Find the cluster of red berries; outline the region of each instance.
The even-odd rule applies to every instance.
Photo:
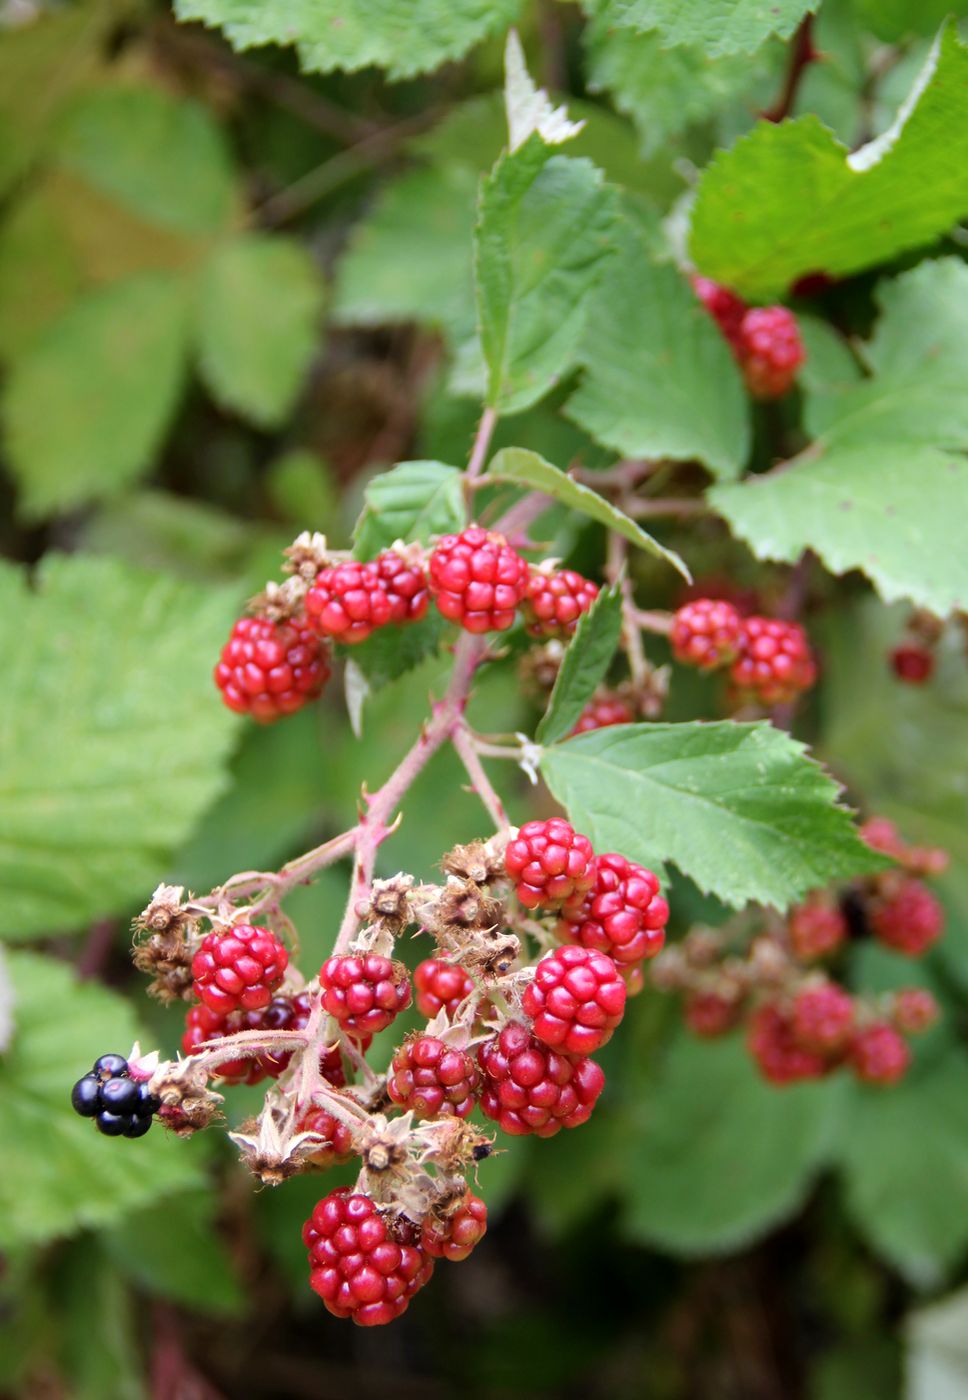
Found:
[[[752,309],[730,290],[706,278],[698,276],[693,278],[693,287],[703,305],[716,322],[740,365],[749,391],[755,398],[767,400],[780,398],[790,390],[806,357],[797,321],[788,309],[779,305]]]
[[[674,614],[670,635],[674,657],[681,662],[707,671],[728,666],[730,682],[739,699],[772,705],[791,701],[815,683],[817,672],[816,663],[804,629],[798,623],[756,615],[745,616],[731,603],[722,599],[698,598],[683,605]]]
[[[501,534],[472,525],[459,534],[443,536],[427,554],[417,546],[394,546],[370,561],[345,560],[323,564],[291,594],[280,618],[254,615],[237,621],[213,674],[226,706],[268,723],[297,710],[320,694],[331,673],[330,644],[357,645],[385,626],[415,623],[426,616],[431,598],[444,617],[473,634],[508,630],[521,610],[532,636],[568,638],[598,595],[598,587],[573,570],[531,566]],[[265,611],[280,611],[278,590]]]
[[[893,950],[910,957],[921,957],[943,932],[943,908],[920,877],[942,872],[947,860],[943,851],[906,845],[891,822],[874,817],[861,828],[867,842],[897,860],[899,868],[855,882],[837,894],[817,891],[789,913],[785,925],[755,937],[744,956],[731,953],[728,936],[708,930],[696,930],[664,954],[653,971],[658,986],[685,993],[684,1019],[691,1032],[705,1038],[720,1036],[745,1020],[749,1050],[764,1077],[775,1085],[820,1077],[843,1065],[868,1084],[892,1084],[904,1075],[911,1057],[905,1037],[924,1031],[938,1016],[938,1008],[930,992],[914,986],[873,1000],[850,992],[830,975],[804,966],[832,959],[852,934],[867,932]]]

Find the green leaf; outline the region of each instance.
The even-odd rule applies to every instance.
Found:
[[[421,460],[402,463],[370,480],[364,491],[364,507],[356,527],[354,553],[358,559],[371,559],[398,540],[428,543],[433,536],[459,531],[465,523],[460,471],[437,461]]]
[[[0,907],[0,933],[20,937],[76,928],[89,920],[139,907],[163,874],[166,860],[222,786],[223,763],[237,724],[220,703],[211,681],[211,667],[230,625],[235,592],[200,591],[199,586],[134,570],[113,560],[48,555],[29,589],[23,572],[7,564],[0,571],[0,612],[4,626],[5,679],[0,705],[0,873],[6,895]]]
[[[336,0],[176,0],[176,14],[180,20],[197,20],[222,29],[234,48],[242,50],[267,44],[295,45],[303,69],[313,72],[352,71],[372,64],[384,68],[391,80],[433,70],[449,60],[459,59],[481,40],[513,23],[520,0],[423,0],[416,6],[409,0],[359,0],[350,8]]]
[[[537,402],[572,367],[583,329],[588,295],[598,280],[611,246],[617,205],[614,192],[606,186],[601,172],[587,160],[555,155],[535,134],[518,149],[502,157],[482,185],[475,251],[475,267],[481,342],[488,369],[487,402],[503,414],[519,411]]]
[[[192,1309],[210,1313],[229,1314],[243,1311],[244,1295],[225,1242],[216,1229],[217,1198],[209,1191],[181,1193],[171,1201],[155,1204],[127,1215],[102,1236],[104,1248],[117,1267],[147,1292],[172,1299]]]
[[[545,749],[540,764],[546,782],[577,828],[587,833],[597,850],[614,850],[644,864],[671,861],[704,891],[737,908],[751,900],[784,908],[810,890],[837,880],[886,866],[860,839],[848,811],[837,803],[838,786],[807,754],[804,745],[767,723],[721,722],[678,724],[657,723],[617,726],[575,737],[563,745]]]
[[[312,258],[300,244],[277,235],[245,234],[219,247],[204,270],[198,296],[196,331],[201,370],[216,399],[264,428],[284,423],[295,401],[317,345],[323,297],[323,282]]]
[[[671,564],[686,578],[691,578],[687,567],[677,554],[667,549],[605,498],[572,478],[534,452],[521,448],[504,448],[493,457],[487,475],[493,480],[506,481],[542,493],[616,532],[643,550]]]
[[[774,4],[761,0],[609,0],[609,8],[615,23],[640,31],[658,30],[664,46],[698,45],[711,57],[732,53],[751,53],[774,33],[785,39],[791,36],[802,18],[819,7],[820,0],[777,0]],[[589,9],[598,10],[601,0],[592,0]]]
[[[690,253],[700,271],[751,298],[767,300],[783,293],[798,277],[815,271],[839,277],[876,265],[901,252],[928,244],[968,212],[968,53],[950,24],[939,36],[893,127],[853,154],[812,114],[777,124],[764,122],[709,164],[698,186],[691,224]]]
[[[591,91],[608,91],[616,107],[634,121],[645,153],[660,151],[667,138],[720,113],[723,107],[755,93],[759,99],[782,72],[784,50],[778,42],[760,50],[752,61],[748,56],[732,54],[711,61],[703,47],[682,45],[670,47],[661,32],[638,33],[620,23],[621,5],[611,0],[598,4],[584,35],[588,59],[588,83]]]
[[[128,1052],[137,1034],[133,1019],[122,998],[91,982],[77,982],[70,968],[49,958],[18,952],[8,957],[16,994],[16,1032],[12,1046],[0,1060],[0,1149],[5,1167],[0,1177],[0,1248],[9,1249],[116,1221],[125,1213],[175,1191],[202,1185],[197,1149],[154,1128],[148,1143],[130,1144],[134,1151],[118,1151],[119,1143],[99,1135],[90,1121],[79,1118],[69,1104],[70,1085],[105,1051]]]
[[[968,1098],[963,1091],[968,1074],[968,1054],[956,1052],[919,1072],[915,1070],[889,1091],[858,1087],[849,1108],[850,1131],[842,1135],[841,1160],[849,1211],[871,1245],[919,1287],[935,1287],[968,1250],[968,1158],[963,1150],[968,1127]]]
[[[602,443],[626,455],[702,461],[715,475],[731,479],[740,473],[749,452],[748,406],[740,375],[727,344],[681,274],[672,266],[653,264],[641,234],[626,225],[619,230],[615,253],[592,300],[580,358],[586,370],[581,385],[566,406],[570,416]]]
[[[352,647],[351,655],[370,684],[371,692],[399,678],[416,667],[440,649],[448,630],[447,625],[437,610],[431,607],[423,620],[403,626],[380,629],[365,641]]]
[[[70,1400],[148,1400],[148,1394],[138,1340],[135,1301],[116,1268],[107,1257],[98,1239],[87,1238],[78,1241],[60,1255],[48,1305],[61,1322],[52,1340],[66,1376],[70,1378]]]
[[[176,97],[157,88],[121,83],[101,86],[79,96],[61,122],[54,157],[60,167],[82,178],[87,184],[148,223],[194,238],[224,231],[238,214],[238,199],[227,142],[220,127],[205,108],[182,95]]]
[[[115,492],[148,469],[176,407],[184,379],[187,330],[186,289],[178,279],[160,272],[138,276],[79,298],[49,326],[14,365],[3,398],[3,417],[10,468],[20,488],[19,506],[24,516],[33,520]]]
[[[968,558],[965,554],[961,516],[951,503],[968,498],[968,459],[927,446],[881,442],[865,447],[833,447],[811,460],[807,458],[772,474],[751,478],[742,484],[716,486],[708,498],[758,558],[794,563],[806,547],[814,550],[833,574],[862,569],[885,599],[908,598],[942,616],[968,604]]]
[[[601,590],[590,610],[580,617],[575,633],[568,645],[550,697],[548,707],[537,728],[535,738],[540,743],[553,743],[570,733],[584,708],[605,676],[619,643],[622,623],[622,602],[620,589]]]
[[[619,1169],[626,1199],[625,1229],[634,1239],[681,1254],[692,1255],[742,1248],[791,1215],[802,1203],[828,1152],[841,1087],[833,1081],[774,1088],[757,1073],[739,1035],[708,1044],[680,1031],[654,1083],[655,1065],[649,1067],[650,1084],[643,1088],[644,1105],[634,1116]]]
[[[43,193],[35,188],[29,196],[16,202],[0,230],[0,354],[12,358],[26,349],[42,329],[63,312],[81,286],[81,273],[76,255],[56,209]]]

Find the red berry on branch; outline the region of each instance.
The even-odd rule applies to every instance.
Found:
[[[637,963],[658,953],[663,946],[669,913],[668,903],[661,897],[658,876],[614,852],[595,857],[592,874],[594,882],[587,894],[574,896],[564,907],[557,928],[558,936],[563,942],[577,944],[602,952],[623,966]]]
[[[836,984],[829,982],[802,987],[797,993],[792,1004],[792,1034],[797,1043],[804,1049],[828,1058],[838,1056],[847,1046],[853,1030],[855,1013],[853,1000],[849,994]]]
[[[470,1055],[431,1035],[417,1035],[408,1039],[394,1054],[387,1077],[387,1091],[393,1102],[406,1110],[412,1110],[418,1119],[433,1119],[448,1116],[465,1118],[473,1111],[480,1082],[478,1069]]]
[[[534,979],[526,986],[522,1003],[524,1012],[533,1020],[533,1034],[546,1045],[569,1054],[588,1054],[606,1044],[623,1016],[627,994],[626,986],[613,960],[605,954],[574,945],[569,945],[545,954],[536,965]]]
[[[926,1030],[937,1021],[940,1011],[937,1001],[930,991],[924,988],[913,987],[899,989],[894,996],[892,1017],[895,1028],[906,1034],[918,1034]]]
[[[591,699],[582,711],[569,737],[614,725],[635,722],[636,715],[631,703],[621,695],[605,693]]]
[[[598,595],[598,586],[575,571],[565,569],[549,573],[537,571],[531,575],[523,608],[531,635],[566,638],[574,634],[580,614],[588,611]]]
[[[868,910],[868,920],[873,932],[882,943],[909,957],[921,957],[938,939],[944,930],[944,910],[937,898],[921,881],[903,876],[873,900]]]
[[[227,707],[238,713],[248,714],[261,723],[270,723],[301,708],[309,701],[319,696],[331,674],[327,649],[301,617],[283,623],[253,617],[245,617],[236,622],[214,670],[214,678]]]
[[[474,990],[475,985],[472,978],[461,965],[441,959],[427,959],[419,963],[414,973],[414,983],[416,991],[416,1006],[420,1013],[429,1020],[434,1018],[441,1010],[445,1010],[449,1019],[453,1019],[461,1005]]]
[[[906,848],[895,824],[885,817],[871,817],[860,826],[860,836],[872,848],[896,859],[903,857]]]
[[[379,956],[336,955],[328,959],[321,967],[319,976],[324,1008],[350,1037],[356,1041],[385,1029],[411,1003],[411,988],[406,968],[401,963]]]
[[[560,906],[567,900],[588,890],[593,884],[593,850],[588,838],[580,834],[564,819],[554,818],[525,823],[507,846],[505,854],[505,869],[515,884],[515,890],[520,903],[530,910],[542,906],[552,908]]]
[[[738,611],[728,601],[705,598],[690,602],[679,608],[674,615],[670,639],[674,655],[678,661],[706,670],[714,669],[733,661],[740,651],[743,635],[743,621]]]
[[[426,615],[429,604],[428,582],[423,569],[410,564],[398,551],[391,549],[381,553],[374,562],[378,577],[388,595],[391,611],[390,620],[397,624],[420,620]]]
[[[793,700],[803,691],[812,686],[816,679],[816,666],[808,640],[802,627],[798,623],[752,615],[745,619],[741,649],[730,670],[730,678],[741,694],[768,706]]]
[[[307,992],[291,997],[275,997],[261,1014],[259,1026],[254,1028],[269,1030],[301,1030],[308,1024],[311,1012],[310,1000]],[[320,1074],[334,1087],[343,1087],[347,1081],[340,1046],[336,1044],[323,1050],[319,1059]],[[278,1077],[287,1067],[291,1059],[291,1052],[277,1052],[261,1055],[260,1061],[272,1077]],[[360,1044],[364,1052],[370,1043],[368,1039]]]
[[[794,954],[800,961],[809,962],[826,956],[837,950],[848,937],[848,927],[846,917],[838,904],[831,902],[823,895],[816,895],[807,899],[805,903],[794,908],[788,917],[788,929]]]
[[[499,1034],[479,1046],[478,1057],[483,1077],[481,1104],[483,1112],[509,1134],[551,1137],[562,1128],[573,1128],[586,1122],[604,1086],[604,1073],[595,1062],[585,1057],[570,1057],[546,1047],[521,1022],[508,1022]]]
[[[738,349],[742,322],[748,308],[745,302],[724,286],[702,276],[694,276],[691,281],[695,292],[705,308],[717,323],[721,332],[734,349]]]
[[[850,1060],[856,1076],[864,1082],[874,1085],[893,1085],[904,1077],[910,1062],[910,1051],[905,1041],[893,1026],[879,1021],[857,1032],[850,1047]]]
[[[323,1107],[309,1108],[298,1121],[296,1128],[297,1133],[312,1133],[321,1139],[319,1146],[303,1156],[305,1160],[321,1171],[350,1159],[353,1153],[353,1135],[348,1126]]]
[[[318,1202],[303,1228],[303,1241],[309,1250],[310,1284],[333,1315],[351,1318],[357,1325],[372,1326],[389,1323],[405,1311],[411,1298],[430,1278],[434,1264],[418,1246],[395,1241],[390,1225],[369,1197],[340,1187]]]
[[[427,1255],[456,1262],[466,1259],[476,1245],[485,1235],[487,1227],[487,1208],[485,1202],[468,1190],[456,1208],[441,1219],[430,1215],[422,1222],[421,1245]]]
[[[203,1042],[216,1041],[240,1032],[260,1028],[261,1012],[236,1012],[226,1017],[212,1011],[204,1003],[189,1008],[186,1015],[186,1023],[181,1042],[182,1051],[188,1056],[196,1053]],[[262,1056],[241,1057],[223,1061],[209,1073],[229,1084],[257,1084],[265,1078],[268,1072]]]
[[[706,1039],[716,1038],[729,1032],[738,1022],[742,1009],[742,1000],[727,998],[714,992],[695,992],[687,996],[684,1011],[685,1024],[694,1035]]]
[[[750,1022],[747,1041],[748,1047],[764,1078],[775,1085],[784,1085],[795,1081],[822,1077],[829,1068],[827,1059],[821,1055],[803,1048],[794,1038],[790,1016],[773,1004],[765,1004],[755,1011]]]
[[[517,609],[527,594],[529,577],[528,564],[500,535],[473,525],[458,535],[443,536],[434,549],[429,560],[430,590],[442,615],[472,633],[479,634],[494,630],[503,632],[513,624]]]
[[[923,646],[914,642],[900,645],[890,652],[890,662],[893,670],[898,679],[908,684],[921,685],[928,681],[933,673],[935,665],[934,652]]]
[[[749,391],[757,398],[767,400],[779,398],[791,388],[806,356],[796,317],[786,308],[779,305],[748,310],[740,323],[738,335],[738,355]]]
[[[273,992],[280,983],[288,964],[288,955],[284,946],[269,929],[257,925],[237,924],[230,928],[213,932],[206,936],[192,958],[193,994],[220,1016],[239,1009],[252,1011],[268,1006]]]
[[[394,605],[376,563],[363,563],[350,560],[321,569],[305,597],[304,606],[307,618],[317,632],[345,644],[356,644],[364,641],[377,629],[387,625],[393,618]]]

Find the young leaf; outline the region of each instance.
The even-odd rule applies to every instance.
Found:
[[[678,555],[663,546],[604,497],[570,477],[534,452],[520,448],[504,448],[492,460],[488,472],[490,479],[510,482],[529,489],[539,491],[615,531],[643,550],[670,563],[686,578],[691,578],[688,569]]]
[[[717,477],[734,478],[743,469],[749,450],[748,404],[738,370],[725,340],[697,300],[683,275],[670,265],[655,265],[639,231],[626,224],[619,226],[615,252],[591,301],[580,356],[585,371],[581,385],[568,401],[567,413],[600,442],[626,455],[702,461]]]
[[[141,572],[110,559],[48,555],[29,589],[21,571],[7,564],[0,571],[0,611],[4,628],[5,681],[0,700],[0,767],[5,775],[0,801],[0,879],[6,891],[0,910],[0,934],[19,937],[71,929],[140,904],[165,873],[165,861],[219,790],[236,723],[219,702],[211,680],[211,667],[231,623],[235,591],[200,590],[197,585]]]
[[[183,385],[186,363],[187,319],[186,290],[179,278],[151,272],[81,296],[35,340],[11,370],[2,402],[10,468],[20,488],[19,507],[25,518],[37,519],[116,492],[148,469],[175,409]]]
[[[197,20],[214,27],[221,27],[230,43],[239,51],[266,44],[295,45],[303,69],[312,72],[352,71],[372,65],[384,68],[391,79],[407,78],[461,57],[485,37],[505,29],[515,18],[521,0],[422,0],[418,6],[410,0],[358,0],[350,7],[338,0],[176,0],[176,14],[180,20]]]
[[[839,277],[886,261],[901,252],[930,242],[968,212],[968,51],[950,25],[941,32],[893,127],[851,154],[813,114],[777,124],[762,122],[708,166],[698,186],[691,224],[689,251],[700,271],[752,298],[766,300],[782,294],[799,277],[818,270]]]
[[[461,531],[464,521],[460,471],[455,468],[430,459],[400,463],[389,471],[375,476],[368,482],[364,492],[365,504],[354,533],[354,554],[359,559],[371,559],[398,540],[428,543],[433,536]]]
[[[753,900],[783,909],[809,891],[835,880],[886,867],[886,863],[862,842],[847,810],[837,803],[838,786],[807,754],[803,745],[767,723],[722,722],[675,724],[657,723],[617,726],[579,736],[542,752],[541,769],[548,785],[577,828],[589,836],[597,850],[616,850],[644,864],[669,860],[700,887],[734,908]]]
[[[196,1152],[155,1128],[150,1152],[135,1154],[117,1152],[118,1143],[98,1135],[92,1123],[75,1115],[69,1103],[70,1087],[104,1051],[128,1052],[138,1032],[128,1007],[118,995],[93,982],[78,982],[68,965],[29,953],[12,953],[8,959],[17,999],[16,1030],[11,1048],[0,1060],[0,1153],[5,1167],[0,1176],[0,1247],[6,1249],[51,1239],[83,1228],[104,1225],[171,1192],[203,1184]]]
[[[196,332],[201,369],[216,399],[260,426],[271,427],[282,424],[291,409],[317,344],[323,295],[322,279],[312,258],[301,245],[277,235],[245,234],[218,247],[203,271],[199,291]]]
[[[620,1166],[626,1202],[625,1229],[632,1238],[679,1254],[692,1255],[741,1248],[765,1233],[799,1208],[828,1153],[842,1086],[832,1082],[795,1085],[778,1090],[761,1079],[739,1035],[708,1044],[680,1030],[655,1082],[655,1064],[650,1066],[651,1083],[642,1085],[644,1111],[635,1118]]]
[[[619,642],[622,622],[622,606],[620,589],[613,588],[601,591],[589,611],[580,617],[574,635],[566,647],[561,667],[556,678],[547,709],[538,726],[535,737],[539,743],[553,743],[570,733],[587,703],[606,674]]]
[[[481,342],[488,369],[487,402],[502,414],[517,412],[540,400],[572,366],[584,324],[588,294],[596,284],[611,247],[616,208],[615,192],[605,185],[602,173],[587,160],[554,155],[538,135],[531,135],[522,147],[501,157],[482,185],[475,251],[475,269]]]
[[[718,4],[705,0],[608,0],[614,23],[638,31],[658,30],[664,47],[695,45],[700,47],[711,57],[733,53],[751,53],[773,34],[786,38],[790,37],[803,17],[819,8],[820,0],[778,0],[768,5],[756,0],[719,0]],[[602,0],[591,0],[589,8],[597,12]]]

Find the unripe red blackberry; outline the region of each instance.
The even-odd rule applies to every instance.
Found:
[[[892,1011],[892,1020],[896,1029],[906,1034],[918,1034],[926,1030],[936,1022],[940,1014],[940,1009],[934,996],[927,989],[916,987],[898,989],[894,996]]]
[[[839,905],[829,900],[823,895],[810,896],[802,905],[794,907],[788,918],[788,929],[794,954],[800,961],[809,962],[826,956],[837,950],[847,938],[848,932],[847,920]]]
[[[806,356],[796,317],[786,308],[779,305],[748,310],[740,323],[738,338],[738,355],[747,386],[754,397],[765,400],[780,398],[791,388]]]
[[[742,1009],[742,1000],[726,998],[714,992],[695,992],[687,995],[684,1010],[684,1018],[687,1028],[696,1036],[706,1039],[716,1038],[729,1032],[738,1022]]]
[[[890,654],[891,667],[898,679],[912,685],[920,685],[926,683],[932,675],[935,667],[935,657],[931,650],[920,644],[912,642],[895,647]]]
[[[944,930],[944,909],[934,894],[918,879],[903,877],[889,886],[871,902],[868,911],[868,921],[873,932],[880,941],[893,949],[910,957],[921,957],[938,939]]]
[[[346,1034],[357,1040],[385,1029],[411,1003],[411,989],[407,970],[401,963],[379,956],[336,955],[328,959],[321,967],[319,976],[324,1008],[338,1023]]]
[[[527,562],[500,535],[472,525],[460,534],[442,537],[432,552],[429,562],[430,590],[442,615],[469,632],[477,634],[505,630],[513,624],[517,609],[527,594],[529,575]]]
[[[870,817],[859,828],[862,839],[872,848],[896,859],[902,859],[906,847],[895,824],[885,817]]]
[[[546,1045],[569,1054],[588,1054],[606,1044],[623,1016],[627,994],[626,986],[612,959],[602,953],[572,944],[546,953],[537,963],[533,980],[526,987],[522,999],[523,1010],[532,1019],[534,1035]]]
[[[564,819],[554,818],[524,823],[505,850],[505,869],[515,884],[515,891],[521,904],[530,910],[541,906],[553,908],[589,889],[593,882],[593,850],[588,838],[580,834]]]
[[[303,1158],[319,1170],[325,1170],[349,1159],[353,1153],[353,1136],[351,1130],[340,1120],[323,1107],[313,1106],[302,1115],[296,1126],[297,1133],[312,1133],[321,1139],[319,1146]]]
[[[309,994],[303,992],[291,997],[276,996],[261,1014],[258,1026],[253,1028],[268,1030],[301,1030],[308,1024],[311,1013]],[[319,1065],[320,1074],[334,1087],[343,1087],[346,1082],[342,1053],[338,1043],[324,1049],[320,1054]],[[265,1067],[266,1073],[274,1077],[281,1075],[291,1061],[291,1052],[263,1054],[259,1060]],[[370,1042],[368,1038],[359,1043],[365,1052]]]
[[[740,330],[747,307],[746,303],[727,288],[705,277],[694,276],[691,281],[696,294],[709,314],[714,318],[722,333],[733,348],[737,351],[740,341]]]
[[[202,1003],[191,1007],[187,1011],[185,1028],[181,1042],[182,1051],[187,1055],[195,1054],[204,1042],[219,1040],[242,1031],[260,1029],[262,1011],[236,1012],[223,1017]],[[262,1081],[268,1073],[263,1057],[256,1055],[224,1061],[209,1073],[229,1084],[247,1083],[253,1085]]]
[[[874,1085],[893,1085],[904,1077],[910,1062],[910,1051],[904,1039],[892,1025],[879,1021],[857,1032],[851,1044],[849,1056],[854,1073],[861,1081]]]
[[[236,1010],[252,1011],[267,1007],[288,966],[288,952],[271,930],[260,926],[240,923],[223,930],[214,931],[205,937],[192,959],[193,993],[211,1010],[222,1016]]]
[[[772,1003],[757,1008],[750,1021],[747,1041],[748,1047],[764,1078],[777,1086],[797,1081],[822,1077],[828,1071],[828,1062],[824,1056],[805,1049],[794,1039],[790,1016]]]
[[[381,553],[374,562],[377,574],[387,594],[391,610],[390,620],[397,624],[420,620],[426,615],[429,604],[428,581],[423,569],[410,563],[396,550],[391,549]]]
[[[320,569],[303,602],[307,618],[316,632],[345,644],[355,644],[365,641],[373,631],[387,625],[393,618],[394,607],[377,564],[349,560]]]
[[[668,905],[659,892],[659,879],[651,872],[614,852],[596,856],[592,873],[594,883],[586,894],[573,897],[565,905],[556,931],[562,942],[578,944],[604,953],[623,966],[637,963],[658,953],[663,946],[669,913]]]
[[[339,1317],[348,1317],[361,1326],[383,1325],[402,1315],[414,1294],[430,1279],[434,1264],[418,1246],[395,1241],[389,1225],[370,1198],[343,1188],[338,1188],[318,1202],[303,1228],[303,1241],[309,1250],[310,1284],[330,1312]]]
[[[791,1028],[794,1039],[803,1049],[829,1058],[838,1056],[846,1047],[851,1038],[854,1024],[855,1012],[853,1000],[849,994],[832,982],[803,986],[797,993],[793,1001],[791,1016]]]
[[[737,609],[728,602],[716,599],[698,599],[681,606],[674,615],[670,639],[675,658],[682,663],[695,666],[702,670],[713,670],[734,660],[741,648],[743,635],[743,621]]]
[[[465,1118],[473,1111],[480,1082],[480,1075],[474,1061],[466,1051],[450,1046],[435,1036],[419,1034],[409,1038],[394,1054],[387,1077],[387,1091],[392,1101],[406,1110],[412,1110],[418,1119],[433,1119],[448,1116]]]
[[[428,1020],[432,1019],[442,1010],[446,1011],[448,1018],[453,1019],[461,1005],[474,990],[474,981],[461,965],[441,959],[427,959],[418,964],[413,976],[416,995],[415,999],[417,1008]]]
[[[547,573],[539,570],[531,575],[523,608],[529,631],[533,636],[569,638],[574,632],[580,615],[591,608],[599,592],[598,586],[575,571],[566,569]]]
[[[250,715],[260,723],[269,723],[298,710],[321,693],[331,674],[328,651],[302,617],[285,622],[275,622],[260,618],[244,617],[236,622],[213,673],[224,703],[235,712]]]
[[[466,1259],[485,1234],[487,1227],[487,1208],[485,1202],[468,1190],[456,1209],[448,1213],[443,1220],[429,1215],[423,1222],[421,1234],[421,1246],[427,1255],[456,1262]]]
[[[816,677],[816,665],[804,630],[798,623],[753,615],[745,619],[741,649],[730,670],[730,678],[741,695],[765,705],[773,705],[790,701],[814,684]]]
[[[604,1086],[604,1073],[595,1062],[585,1057],[570,1057],[548,1048],[535,1038],[523,1023],[507,1022],[499,1034],[479,1046],[478,1057],[483,1077],[481,1104],[483,1112],[510,1135],[534,1134],[539,1137],[552,1137],[562,1128],[573,1128],[586,1122]]]
[[[569,737],[615,725],[635,722],[636,715],[632,705],[624,696],[605,693],[592,698],[582,711]]]

